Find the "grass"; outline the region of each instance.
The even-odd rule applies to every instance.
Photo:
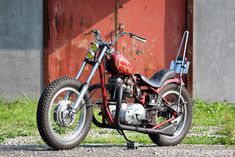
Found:
[[[19,136],[31,136],[38,135],[38,132],[36,126],[36,116],[35,118],[36,112],[36,100],[32,100],[22,99],[20,100],[9,103],[9,102],[0,101],[0,142],[1,142],[8,138],[13,138]]]
[[[88,135],[85,139],[83,143],[86,144],[92,144],[96,143],[107,144],[113,144],[118,145],[127,143],[126,142],[126,140],[122,136],[118,134],[116,130],[104,129],[103,128],[101,132],[101,129],[94,129],[93,131],[97,132],[96,133],[96,135],[92,134],[88,134]],[[148,135],[144,134],[131,132],[129,131],[125,131],[126,134],[130,140],[138,141],[138,143],[145,144],[150,144],[152,143],[150,139],[149,140]]]
[[[199,128],[199,131],[200,132],[207,131],[209,127],[214,127],[218,128],[213,134],[215,135],[210,135],[198,137],[188,137],[182,142],[188,144],[192,143],[197,144],[220,144],[231,145],[235,145],[235,105],[225,102],[218,102],[210,103],[200,100],[196,100],[195,102],[194,100],[193,116],[193,120],[192,127],[195,128]],[[205,130],[200,130],[200,128],[203,129]]]
[[[193,113],[193,117],[192,128],[189,130],[195,135],[191,136],[187,136],[182,143],[187,144],[216,144],[235,145],[235,105],[230,104],[225,102],[221,103],[217,102],[213,103],[208,103],[204,101],[200,100],[194,101]],[[36,125],[36,114],[37,100],[32,100],[22,99],[10,103],[8,102],[0,101],[0,142],[2,142],[8,138],[13,138],[19,136],[39,136]],[[116,130],[106,129],[101,129],[96,127],[92,124],[92,129],[86,138],[83,143],[95,143],[118,144],[122,144],[126,143],[124,138],[118,134]],[[127,131],[126,132],[128,138],[136,141],[143,144],[150,144],[152,143],[148,136],[148,135]],[[216,128],[211,135],[210,128]]]
[[[235,119],[235,106],[231,104],[225,102],[221,103],[217,102],[213,103],[208,103],[204,101],[200,100],[198,100],[194,102],[194,106],[193,111],[194,111],[193,116],[194,114],[193,121],[193,125],[196,126],[201,126],[205,125],[210,126],[219,126],[228,124],[232,123],[235,124],[234,117]]]

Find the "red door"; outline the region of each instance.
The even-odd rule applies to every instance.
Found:
[[[101,31],[103,36],[107,36],[107,39],[110,35],[109,32],[114,32],[115,26],[115,7],[116,3],[115,0],[102,0],[102,2],[97,0],[47,0],[45,5],[44,26],[45,30],[44,39],[44,48],[45,52],[44,57],[44,83],[47,84],[51,81],[61,76],[68,76],[75,77],[82,63],[86,53],[87,47],[94,37],[92,35],[84,36],[84,33],[88,31],[93,28],[97,28]],[[89,68],[87,67],[84,72],[84,74],[81,79],[85,79],[89,72]]]
[[[169,67],[170,61],[175,58],[181,38],[183,32],[185,28],[186,7],[186,0],[132,0],[123,5],[120,4],[118,10],[117,17],[118,24],[124,24],[125,31],[129,31],[141,36],[145,37],[147,39],[147,43],[143,44],[137,41],[128,39],[126,38],[119,42],[118,47],[121,52],[125,54],[134,66],[137,73],[141,73],[146,75],[149,77],[159,70],[163,68]],[[144,52],[142,55],[137,55],[136,52],[140,50]],[[123,1],[119,0],[120,3]]]
[[[131,32],[144,37],[147,39],[147,43],[143,44],[132,39],[126,38],[122,38],[117,45],[117,49],[127,57],[133,65],[135,72],[150,76],[157,71],[161,69],[169,66],[170,60],[174,59],[177,51],[182,34],[185,28],[186,14],[186,0],[104,0],[100,1],[96,0],[68,0],[64,1],[60,0],[47,0],[45,5],[44,26],[44,46],[45,50],[44,57],[44,79],[45,84],[61,76],[69,76],[74,77],[83,61],[87,47],[92,39],[92,35],[88,36],[84,36],[83,34],[93,28],[98,28],[106,39],[110,38],[118,28],[119,24],[124,24],[124,31]],[[85,75],[81,78],[84,80],[88,74],[89,68],[85,68]],[[139,50],[144,51],[144,54],[140,55],[135,54]],[[92,82],[98,81],[98,76]]]

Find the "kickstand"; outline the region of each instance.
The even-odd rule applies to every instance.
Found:
[[[127,142],[127,146],[126,144],[127,148],[128,149],[138,149],[139,144],[134,141],[129,140],[126,136],[123,130],[117,130],[119,134],[123,136]]]

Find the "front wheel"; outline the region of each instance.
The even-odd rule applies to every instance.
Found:
[[[176,145],[180,143],[183,140],[187,133],[191,124],[192,118],[192,100],[190,95],[187,90],[183,86],[181,93],[179,106],[177,105],[180,91],[180,86],[175,84],[168,84],[160,91],[159,95],[160,95],[165,98],[165,99],[171,106],[173,108],[179,112],[181,113],[181,115],[177,120],[176,127],[174,131],[174,135],[172,136],[163,135],[157,134],[149,134],[150,139],[155,143],[160,146],[165,146]],[[154,122],[158,122],[155,118],[166,119],[164,120],[171,118],[172,114],[169,110],[166,109],[161,112],[157,113],[158,117],[157,116],[154,118]]]
[[[58,150],[65,149],[71,149],[79,145],[86,136],[90,128],[93,116],[92,107],[89,103],[88,97],[87,93],[84,97],[81,104],[80,110],[77,111],[76,114],[73,114],[72,107],[76,101],[79,96],[82,85],[77,80],[67,77],[63,77],[52,82],[43,92],[41,96],[38,104],[37,113],[37,124],[39,132],[42,138],[47,144],[53,148]]]

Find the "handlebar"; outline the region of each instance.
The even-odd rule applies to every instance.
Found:
[[[137,40],[141,42],[146,43],[146,39],[142,37],[136,35],[132,33],[126,32],[122,32],[118,34],[117,34],[116,38],[114,40],[111,44],[112,45],[114,45],[120,37],[121,36],[125,35],[129,36],[129,37]]]
[[[136,35],[132,33],[126,32],[122,32],[118,34],[117,33],[116,37],[113,42],[110,43],[110,45],[115,45],[115,44],[120,37],[121,36],[126,35],[133,39],[135,39],[141,42],[146,43],[146,39],[137,35]],[[90,35],[88,34],[94,33],[96,40],[101,40],[101,35],[99,30],[95,29],[92,30],[84,35]]]
[[[92,33],[94,33],[96,40],[100,40],[101,39],[101,35],[99,30],[95,29],[94,29],[89,32],[84,34],[84,35],[88,35]]]

